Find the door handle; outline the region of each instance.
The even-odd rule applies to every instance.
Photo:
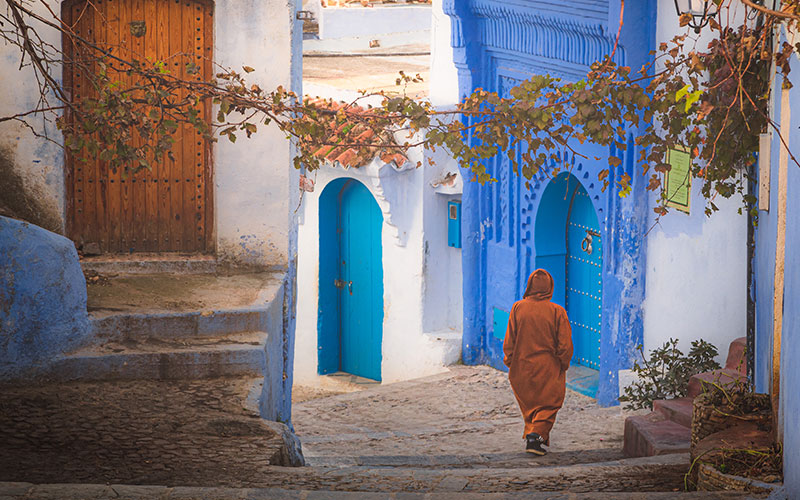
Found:
[[[334,282],[334,286],[338,289],[343,289],[347,287],[350,294],[352,295],[352,281],[346,281],[339,279],[335,279]]]

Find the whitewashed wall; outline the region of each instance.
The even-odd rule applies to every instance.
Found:
[[[10,121],[0,123],[0,171],[0,189],[9,189],[10,175],[21,181],[26,197],[38,204],[41,217],[37,217],[33,222],[61,234],[65,231],[65,217],[64,164],[63,151],[57,144],[38,138],[21,123]],[[40,96],[35,81],[34,73],[28,64],[20,70],[20,50],[3,42],[0,46],[0,71],[3,90],[0,94],[0,115],[7,116],[35,109]],[[48,124],[41,117],[29,120],[35,127],[37,132],[60,142],[61,134],[52,123]],[[32,25],[46,42],[58,47],[61,39],[60,33],[36,23]],[[30,5],[37,13],[46,18],[50,15],[42,4],[36,2]],[[53,74],[56,79],[61,80],[60,67]],[[52,6],[57,9],[60,2],[52,1]],[[4,171],[13,168],[13,172]]]
[[[222,259],[256,265],[286,265],[294,224],[293,220],[298,194],[298,174],[291,165],[292,146],[278,130],[261,130],[249,140],[241,136],[235,145],[221,140],[214,148],[215,223],[218,253]],[[244,63],[257,69],[247,78],[267,90],[280,85],[299,92],[301,88],[301,23],[295,20],[295,12],[299,7],[299,0],[267,0],[260,2],[235,2],[231,0],[218,0],[215,7],[215,59],[223,65],[239,69]],[[0,159],[12,162],[14,171],[23,179],[25,187],[46,209],[49,218],[55,221],[47,228],[63,233],[65,226],[65,196],[63,150],[57,145],[37,138],[28,130],[13,121],[0,124]],[[38,93],[29,68],[18,69],[19,57],[12,46],[0,45],[0,70],[3,77],[3,91],[0,95],[0,116],[29,110],[35,106]],[[56,47],[60,42],[60,34],[43,29],[39,31]],[[61,142],[58,131],[43,124],[38,130]],[[60,2],[52,1],[56,11]]]
[[[743,205],[741,197],[737,196],[727,200],[717,197],[713,202],[721,209],[708,218],[704,213],[706,202],[700,191],[701,185],[696,179],[693,183],[690,216],[673,209],[647,235],[646,299],[644,305],[644,344],[646,352],[659,346],[671,337],[679,339],[681,349],[687,353],[692,340],[703,339],[715,345],[720,351],[719,362],[724,363],[730,341],[746,335],[747,277],[747,216],[738,212]],[[679,27],[673,0],[658,0],[657,44],[687,30]],[[698,42],[698,48],[704,48],[708,42],[708,34],[704,34]],[[657,199],[651,195],[651,206],[655,206]],[[731,20],[736,18],[737,12],[730,12]]]
[[[283,134],[273,127],[265,128],[261,130],[250,139],[240,136],[235,145],[226,140],[219,141],[214,149],[215,214],[218,256],[224,260],[256,265],[285,265],[289,257],[289,244],[294,228],[295,209],[298,205],[298,173],[292,166],[292,147]],[[273,89],[280,85],[301,94],[301,61],[302,23],[295,20],[295,12],[299,7],[299,1],[269,0],[258,2],[241,2],[233,0],[218,0],[216,4],[215,55],[218,62],[224,66],[237,69],[246,64],[256,69],[247,78],[265,89]]]
[[[364,7],[357,4],[344,7],[327,7],[319,9],[316,14],[319,25],[319,39],[310,39],[305,41],[305,50],[313,52],[348,52],[374,49],[380,51],[385,48],[416,44],[427,44],[430,38],[431,28],[431,9],[429,5],[405,5],[401,4]],[[370,41],[377,41],[378,47],[371,47]]]
[[[387,383],[420,377],[440,372],[460,357],[461,288],[459,251],[446,247],[446,198],[434,193],[427,182],[432,173],[423,168],[415,168],[416,162],[422,160],[422,151],[415,151],[406,165],[399,170],[377,159],[362,168],[348,169],[328,165],[309,175],[315,180],[314,193],[304,193],[300,211],[298,266],[298,301],[295,358],[295,381],[306,386],[324,383],[317,374],[318,333],[317,324],[319,265],[319,197],[330,182],[341,177],[357,179],[367,187],[375,198],[383,214],[382,240],[384,283],[384,314],[382,348],[382,382]],[[435,202],[444,203],[445,209],[434,209]]]

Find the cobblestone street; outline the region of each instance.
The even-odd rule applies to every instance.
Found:
[[[286,467],[274,465],[282,462],[282,442],[273,425],[260,421],[247,397],[256,381],[245,377],[194,381],[77,383],[3,388],[0,404],[0,482],[1,499],[100,498],[348,498],[351,492],[355,498],[422,498],[453,498],[446,495],[495,494],[498,499],[545,492],[608,493],[608,498],[647,498],[646,492],[661,492],[653,499],[686,495],[690,498],[743,498],[735,494],[680,494],[688,457],[676,455],[625,460],[620,453],[624,413],[618,408],[599,408],[592,400],[571,391],[553,431],[551,453],[538,459],[524,453],[518,412],[504,374],[491,368],[455,366],[449,372],[419,380],[385,385],[370,384],[355,393],[298,387],[294,415],[296,429],[303,443],[309,467]],[[109,489],[108,484],[159,485]],[[69,487],[47,486],[59,483],[85,483]]]
[[[246,396],[256,380],[247,378],[223,378],[192,381],[152,381],[52,384],[30,387],[3,387],[0,402],[0,481],[24,481],[36,483],[108,483],[182,485],[242,485],[264,475],[269,466],[279,460],[282,441],[251,409],[246,408]]]
[[[295,428],[303,443],[305,457],[313,464],[316,458],[329,460],[336,455],[468,455],[521,453],[524,447],[522,421],[505,373],[486,366],[451,366],[448,373],[411,381],[371,387],[367,390],[296,403],[293,410]],[[568,389],[564,407],[559,413],[551,437],[551,454],[540,460],[561,464],[561,457],[578,455],[591,460],[622,459],[623,424],[626,414],[619,407],[601,408],[590,398]],[[309,389],[295,387],[300,400]]]
[[[622,452],[623,425],[626,414],[619,407],[601,408],[591,398],[569,391],[552,433],[550,453],[543,458],[524,453],[521,417],[505,373],[486,366],[452,366],[447,373],[416,380],[384,385],[368,384],[364,390],[322,397],[320,389],[296,387],[293,417],[296,430],[302,441],[307,462],[334,475],[338,471],[345,471],[341,478],[355,489],[365,488],[360,476],[367,470],[382,468],[396,482],[415,479],[421,486],[454,491],[677,491],[682,488],[688,457],[678,455],[649,459],[624,459]],[[345,386],[340,390],[354,390],[356,385]]]

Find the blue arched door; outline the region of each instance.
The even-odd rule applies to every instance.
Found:
[[[573,362],[599,370],[602,309],[602,244],[598,219],[589,195],[581,184],[577,182],[577,187],[573,192],[566,233],[567,260],[566,265],[566,309],[572,325],[574,349]]]
[[[320,198],[320,260],[319,373],[341,371],[376,380],[381,380],[383,306],[383,280],[381,235],[383,218],[380,209],[370,191],[357,180],[341,180],[331,183]]]
[[[536,217],[535,239],[536,251],[536,266],[548,270],[553,276],[555,283],[553,301],[564,306],[569,316],[573,334],[574,352],[572,363],[599,369],[602,310],[602,246],[599,223],[594,206],[586,190],[576,177],[568,173],[564,173],[551,180],[543,195]]]

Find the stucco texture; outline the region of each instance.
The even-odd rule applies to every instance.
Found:
[[[800,266],[798,266],[800,238],[800,167],[787,157],[786,194],[785,264],[783,298],[783,320],[781,338],[781,368],[779,421],[783,432],[784,468],[784,483],[788,498],[800,498],[800,365],[795,362],[800,356],[800,310],[797,305],[800,301]],[[756,392],[770,392],[772,383],[773,353],[774,307],[779,201],[780,184],[781,140],[777,133],[772,133],[770,163],[759,164],[759,169],[769,169],[769,200],[759,200],[768,203],[768,210],[760,210],[756,232],[755,278],[756,290],[756,325],[755,382]],[[788,110],[782,106],[782,91],[775,91],[773,97],[774,112],[773,119],[782,125],[781,132],[788,143],[788,147],[795,155],[800,145],[800,93],[796,71],[800,71],[800,60],[792,58],[791,82],[795,85],[788,93],[789,103]],[[781,89],[781,79],[777,76],[773,89]],[[789,111],[789,116],[784,116],[783,111]]]
[[[73,243],[65,238],[34,225],[0,216],[0,253],[3,257],[0,269],[0,378],[15,377],[45,364],[56,356],[80,346],[90,334],[89,320],[86,308],[87,296],[85,281]]]
[[[374,197],[383,215],[381,234],[384,315],[382,326],[382,348],[381,381],[388,383],[442,372],[446,364],[455,361],[451,346],[460,336],[460,288],[453,289],[452,282],[460,284],[458,250],[446,247],[446,197],[437,194],[425,183],[427,171],[412,167],[419,161],[424,161],[421,150],[410,151],[410,161],[398,169],[377,159],[364,167],[348,169],[327,165],[311,174],[316,181],[313,193],[305,193],[300,212],[298,270],[298,309],[295,377],[299,384],[313,386],[323,382],[319,377],[318,353],[323,340],[328,339],[324,314],[318,317],[320,280],[333,279],[320,264],[321,246],[330,245],[327,239],[319,241],[327,226],[320,218],[321,197],[327,186],[336,189],[332,183],[339,179],[354,179],[366,186]]]

